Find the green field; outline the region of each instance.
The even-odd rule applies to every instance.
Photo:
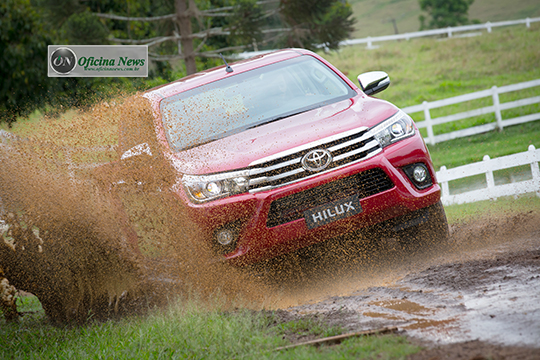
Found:
[[[528,29],[524,27],[510,27],[469,38],[424,38],[398,42],[383,42],[377,49],[367,50],[364,45],[349,46],[323,56],[348,76],[354,83],[359,74],[369,71],[380,70],[387,72],[390,76],[392,83],[388,89],[381,93],[380,97],[402,107],[420,104],[423,100],[432,101],[491,88],[494,85],[499,86],[508,85],[540,78],[540,22]]]
[[[392,19],[394,19],[399,33],[403,33],[419,31],[420,23],[418,18],[421,12],[418,0],[350,0],[356,20],[355,30],[350,38],[364,38],[370,36],[392,35],[395,31]],[[469,20],[476,19],[483,23],[488,21],[492,22],[522,19],[529,17],[540,17],[540,3],[535,0],[475,0],[469,9]]]
[[[418,39],[406,42],[388,42],[373,50],[367,50],[362,46],[346,47],[339,51],[323,55],[356,82],[356,76],[364,71],[383,70],[389,73],[393,84],[379,96],[402,107],[418,104],[425,100],[431,101],[488,89],[494,85],[501,86],[540,78],[540,24],[535,24],[529,29],[522,27],[510,27],[472,38],[450,39]],[[493,158],[527,150],[529,144],[540,147],[540,121],[507,128],[501,133],[494,132],[442,143],[429,147],[436,169],[443,165],[449,168],[481,160],[486,153]],[[91,112],[81,115],[71,110],[59,118],[45,119],[38,113],[33,114],[29,120],[20,120],[9,130],[19,135],[52,142],[58,145],[94,145],[115,144],[117,121],[113,118],[108,122],[103,117],[95,118]],[[483,116],[442,125],[435,129],[435,134],[495,121],[493,113]],[[451,112],[464,111],[490,105],[490,98],[480,100],[433,111],[432,117],[441,116]],[[540,95],[540,87],[502,95],[501,103],[520,98]],[[503,119],[530,113],[540,112],[540,104],[504,111]],[[72,128],[86,127],[90,129],[83,139]],[[423,120],[423,113],[412,115],[417,122]],[[0,128],[7,129],[5,123]]]
[[[519,26],[496,30],[492,33],[470,38],[438,39],[433,38],[419,39],[406,42],[385,42],[376,50],[366,50],[364,46],[346,47],[337,52],[322,55],[336,66],[355,82],[357,74],[373,70],[383,70],[389,73],[392,83],[390,87],[378,96],[401,107],[420,104],[424,100],[431,101],[488,89],[494,85],[501,86],[540,78],[540,22],[528,28]],[[449,168],[481,160],[486,154],[493,158],[527,150],[529,143],[540,148],[540,121],[507,128],[501,133],[495,132],[445,142],[429,147],[436,169],[444,165]],[[94,117],[92,112],[79,114],[74,111],[69,111],[59,118],[44,119],[39,112],[33,114],[29,120],[18,120],[10,131],[24,137],[31,137],[61,145],[96,145],[115,144],[117,137],[117,119],[111,118],[109,122],[103,117]],[[436,134],[495,121],[493,113],[435,127]],[[453,112],[465,111],[484,106],[490,106],[491,98],[483,99],[432,111],[432,118]],[[526,90],[501,95],[501,103],[516,99],[540,95],[540,86]],[[529,113],[540,112],[540,103],[503,112],[504,119]],[[89,128],[84,139],[71,129],[75,128]],[[416,121],[423,121],[423,113],[412,114]],[[7,130],[7,126],[3,123],[0,127]]]

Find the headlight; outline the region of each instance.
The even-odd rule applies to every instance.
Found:
[[[371,136],[375,137],[383,148],[395,142],[410,136],[414,134],[415,130],[414,129],[413,121],[409,115],[400,110],[393,116],[372,128],[368,133]]]
[[[182,182],[190,195],[196,202],[204,202],[237,194],[246,193],[249,189],[249,180],[247,171],[239,171],[228,173],[198,176],[194,175],[184,175],[182,178]]]

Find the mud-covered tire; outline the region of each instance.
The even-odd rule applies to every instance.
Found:
[[[440,200],[439,202],[418,211],[401,223],[396,225],[394,229],[404,250],[416,251],[425,250],[447,245],[449,238],[449,228],[444,208]]]

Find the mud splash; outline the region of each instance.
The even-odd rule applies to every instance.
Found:
[[[264,300],[256,280],[218,261],[205,242],[190,225],[169,189],[178,180],[167,161],[158,159],[116,162],[125,150],[144,141],[156,152],[158,145],[153,141],[152,114],[146,100],[135,96],[113,106],[104,103],[90,111],[77,113],[69,126],[62,126],[43,135],[41,139],[4,139],[0,145],[0,190],[2,227],[0,241],[0,266],[9,282],[18,289],[33,293],[38,297],[50,319],[57,322],[75,321],[82,322],[90,318],[105,318],[166,303],[179,295],[194,291],[203,298],[219,292],[230,303],[243,298],[256,307]],[[115,153],[103,144],[103,138],[114,133],[116,128],[120,129],[122,137]]]

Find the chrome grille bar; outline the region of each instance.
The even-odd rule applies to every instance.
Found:
[[[377,140],[372,140],[367,144],[363,147],[355,149],[346,153],[334,157],[334,161],[336,162],[348,157],[358,154],[362,152],[371,150],[374,148],[379,148],[379,144]],[[328,150],[332,151],[332,148]]]
[[[298,163],[300,163],[301,159],[300,157],[294,159],[280,163],[276,164],[276,165],[259,168],[255,168],[250,170],[250,175],[256,175],[262,173],[267,172],[281,168]]]
[[[254,193],[280,187],[329,172],[367,159],[383,151],[378,141],[371,137],[366,135],[368,128],[362,127],[322,139],[260,159],[251,163],[249,167],[249,192]],[[326,148],[333,156],[332,163],[324,171],[316,172],[307,171],[301,166],[302,157],[312,150]]]

